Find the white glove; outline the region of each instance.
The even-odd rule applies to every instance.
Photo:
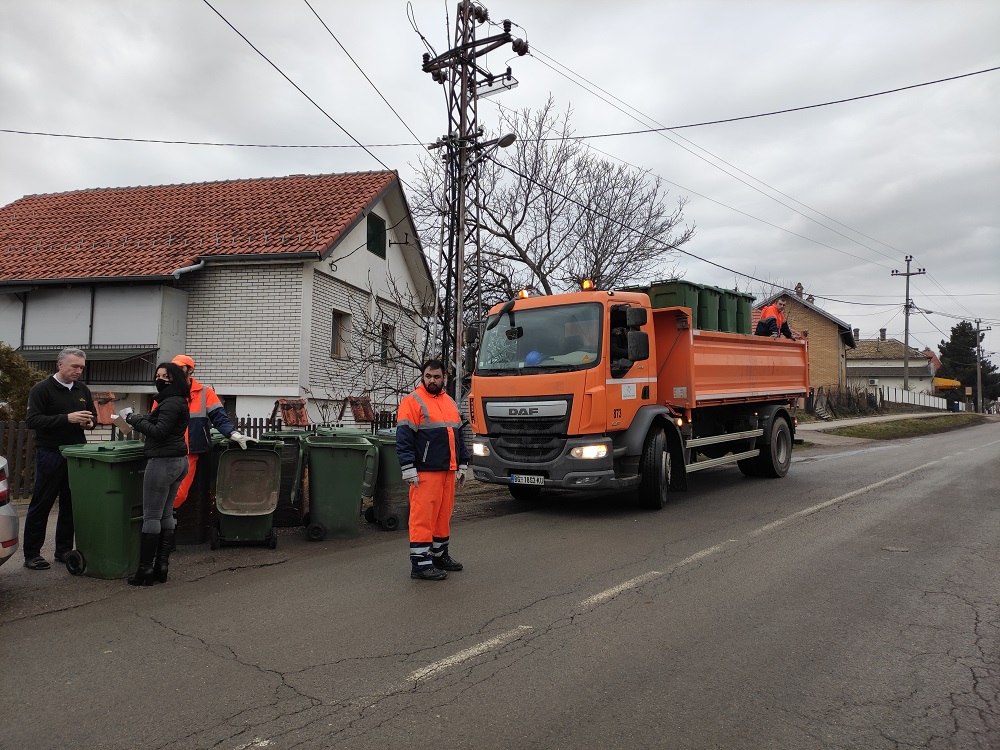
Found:
[[[416,468],[412,467],[402,471],[402,476],[403,480],[409,483],[414,488],[418,487],[419,482],[418,475]]]
[[[244,435],[239,432],[234,430],[229,437],[230,440],[239,444],[242,450],[247,450],[248,443],[257,443],[256,439]]]
[[[127,421],[128,416],[134,413],[134,410],[130,407],[125,407],[119,411],[119,415],[122,419]]]
[[[456,474],[457,487],[462,488],[464,485],[465,481],[467,477],[468,470],[468,466],[462,464],[459,468]]]

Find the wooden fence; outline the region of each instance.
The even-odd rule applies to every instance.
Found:
[[[10,495],[12,499],[25,499],[31,496],[34,483],[34,442],[32,433],[24,422],[9,422],[0,422],[0,455],[7,458]],[[282,419],[248,418],[235,420],[236,429],[249,437],[258,438],[264,433],[282,431]],[[136,433],[124,436],[112,425],[94,431],[88,438],[92,441],[135,439]],[[391,412],[380,412],[375,421],[368,425],[374,434],[375,430],[395,427],[395,414]],[[343,427],[343,423],[329,423],[287,428],[314,433],[319,427]],[[365,425],[357,425],[360,430]]]

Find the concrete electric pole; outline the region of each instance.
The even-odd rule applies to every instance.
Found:
[[[428,52],[423,55],[422,70],[432,75],[433,80],[445,86],[449,121],[447,134],[430,148],[445,148],[443,158],[445,169],[444,192],[448,209],[448,238],[442,282],[445,289],[442,334],[442,361],[455,367],[449,379],[456,400],[461,399],[464,292],[465,254],[467,210],[466,206],[470,164],[475,154],[490,146],[506,146],[513,142],[511,135],[480,144],[483,131],[478,122],[478,99],[517,86],[509,67],[504,74],[494,75],[477,62],[478,58],[509,43],[516,54],[522,56],[528,52],[528,43],[511,35],[512,22],[503,20],[501,32],[478,40],[476,28],[490,21],[486,7],[469,0],[461,0],[457,5],[452,49],[432,58]]]
[[[976,409],[977,413],[983,413],[984,407],[984,403],[982,395],[981,337],[981,331],[991,331],[992,327],[981,328],[981,319],[976,319]]]
[[[904,329],[904,374],[903,389],[909,391],[909,379],[908,375],[909,361],[909,319],[911,303],[909,295],[909,276],[922,275],[926,273],[925,269],[921,268],[913,272],[910,271],[910,264],[913,258],[909,255],[905,256],[906,268],[906,272],[902,273],[896,270],[891,271],[891,276],[904,276],[906,280],[905,282]]]

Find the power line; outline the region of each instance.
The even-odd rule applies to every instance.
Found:
[[[629,225],[615,217],[596,211],[591,207],[546,185],[515,169],[498,161],[492,155],[487,158],[499,167],[508,171],[565,200],[589,211],[600,217],[639,235],[649,240],[658,241],[657,239],[640,230]],[[663,243],[665,247],[678,251],[682,254],[718,268],[748,279],[770,286],[776,286],[774,283],[728,267],[697,255],[671,243]],[[854,302],[816,295],[812,295],[815,298],[850,305],[885,307],[875,303]]]
[[[305,4],[312,12],[329,34],[334,40],[372,87],[375,91],[412,136],[419,142],[420,139],[398,113],[351,55],[309,2],[309,0],[302,0]]]
[[[118,142],[150,143],[154,144],[249,148],[311,149],[357,149],[425,146],[421,143],[348,144],[273,144],[173,140],[102,136],[7,129],[0,128],[0,132],[15,134],[62,138],[96,140]]]
[[[1000,70],[1000,66],[989,68],[949,77],[854,97],[757,114],[674,126],[666,126],[641,130],[578,136],[584,139],[591,139],[624,136],[700,127],[766,117],[829,106],[876,97],[916,88],[933,85]],[[533,52],[539,52],[536,46]]]
[[[256,52],[312,104],[317,109],[346,135],[388,171],[394,171],[373,153],[348,131],[328,113],[259,49],[207,0],[202,1]]]

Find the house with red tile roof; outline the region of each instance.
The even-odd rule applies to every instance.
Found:
[[[419,376],[412,366],[398,365],[400,351],[420,361],[419,319],[433,310],[434,286],[397,173],[383,172],[308,175],[189,184],[95,189],[24,197],[0,209],[0,339],[42,370],[54,371],[57,351],[70,345],[84,350],[89,360],[84,378],[92,390],[115,392],[119,404],[148,409],[155,364],[183,352],[195,358],[198,379],[213,386],[236,416],[268,417],[278,399],[305,399],[311,418],[318,421],[351,398],[368,398],[375,408],[395,409],[397,390],[408,391]]]
[[[847,384],[847,351],[857,345],[850,326],[816,305],[814,298],[805,295],[803,286],[798,283],[794,292],[786,290],[767,297],[754,303],[751,330],[755,330],[762,308],[775,303],[779,298],[786,301],[785,315],[794,336],[807,339],[810,371],[810,386],[815,390],[821,387],[836,389]]]

